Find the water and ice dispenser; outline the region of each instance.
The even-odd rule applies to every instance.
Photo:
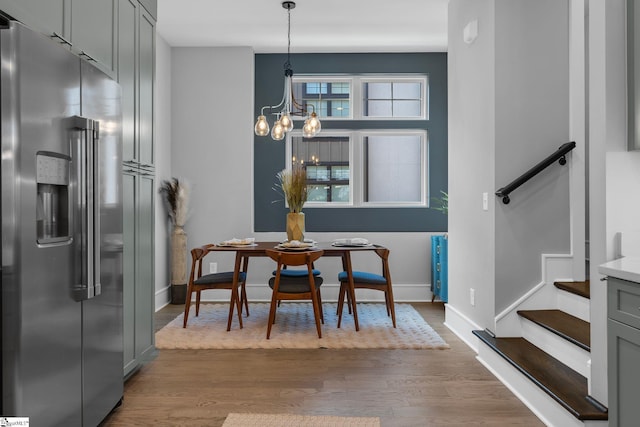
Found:
[[[37,227],[37,241],[41,244],[64,242],[70,240],[69,189],[69,182],[70,158],[60,154],[39,152],[36,157],[37,165],[36,171],[37,193],[36,215]]]

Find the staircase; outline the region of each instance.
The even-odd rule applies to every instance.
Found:
[[[537,310],[521,310],[517,311],[521,323],[522,337],[495,337],[488,331],[472,331],[485,345],[479,346],[478,358],[499,378],[547,425],[561,427],[607,426],[607,409],[588,395],[588,378],[590,374],[590,325],[588,321],[588,310],[590,294],[589,281],[581,282],[554,282],[558,295],[558,308]]]

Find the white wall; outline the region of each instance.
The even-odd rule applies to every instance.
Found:
[[[156,188],[160,188],[163,181],[171,178],[171,123],[172,111],[171,88],[171,49],[161,35],[156,36],[156,76],[155,109],[155,144]],[[157,193],[156,198],[155,225],[155,306],[157,310],[168,303],[170,298],[169,223],[166,210],[161,195]]]
[[[548,0],[531,1],[523,0],[496,1],[495,64],[496,73],[495,118],[495,169],[496,189],[506,185],[552,153],[561,145],[569,141],[569,76],[568,1]],[[496,278],[496,313],[501,312],[541,281],[541,253],[566,254],[570,252],[569,166],[561,166],[555,163],[513,192],[509,204],[498,203],[496,207],[495,232],[496,244],[495,260]]]
[[[591,396],[608,406],[607,379],[606,285],[599,280],[598,266],[614,258],[616,242],[615,235],[621,225],[610,221],[619,215],[633,222],[634,212],[616,212],[623,208],[621,200],[614,194],[609,197],[608,191],[616,187],[631,188],[639,184],[633,177],[622,170],[618,173],[613,169],[632,166],[634,162],[630,154],[623,152],[626,146],[626,123],[625,20],[625,0],[589,0],[589,86],[589,221],[591,300],[591,341],[592,375],[590,383]],[[627,160],[624,165],[615,162],[621,159]],[[640,166],[635,158],[636,167]]]
[[[495,95],[494,0],[452,0],[449,4],[448,104],[449,110],[448,142],[449,200],[449,306],[483,327],[492,327],[494,318],[495,272],[495,231],[494,226],[496,199],[493,194],[495,190]],[[463,29],[472,20],[478,21],[478,37],[470,44],[463,42]],[[482,196],[484,192],[489,193],[489,211],[482,211]],[[475,289],[475,306],[470,305],[469,288]]]

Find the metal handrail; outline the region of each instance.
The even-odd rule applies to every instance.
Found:
[[[576,143],[572,141],[564,144],[558,148],[558,150],[543,160],[507,185],[499,189],[495,193],[495,195],[501,197],[504,204],[508,204],[510,201],[509,194],[516,189],[559,159],[559,165],[566,165],[566,154],[576,147]]]

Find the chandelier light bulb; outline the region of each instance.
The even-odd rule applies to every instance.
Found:
[[[303,132],[303,137],[308,138],[313,137],[315,134],[314,130],[310,124],[309,119],[306,119],[302,130]]]
[[[285,134],[285,130],[280,120],[279,120],[274,123],[271,133],[272,140],[273,139],[277,141],[278,141],[283,139]]]
[[[260,115],[257,119],[254,130],[256,135],[260,136],[264,136],[268,135],[269,131],[269,126],[265,116],[264,115]]]
[[[286,132],[290,132],[294,127],[294,124],[288,112],[285,112],[280,119],[280,122]]]
[[[315,112],[312,112],[309,119],[308,120],[310,125],[313,130],[314,134],[320,132],[321,128],[321,123]]]

